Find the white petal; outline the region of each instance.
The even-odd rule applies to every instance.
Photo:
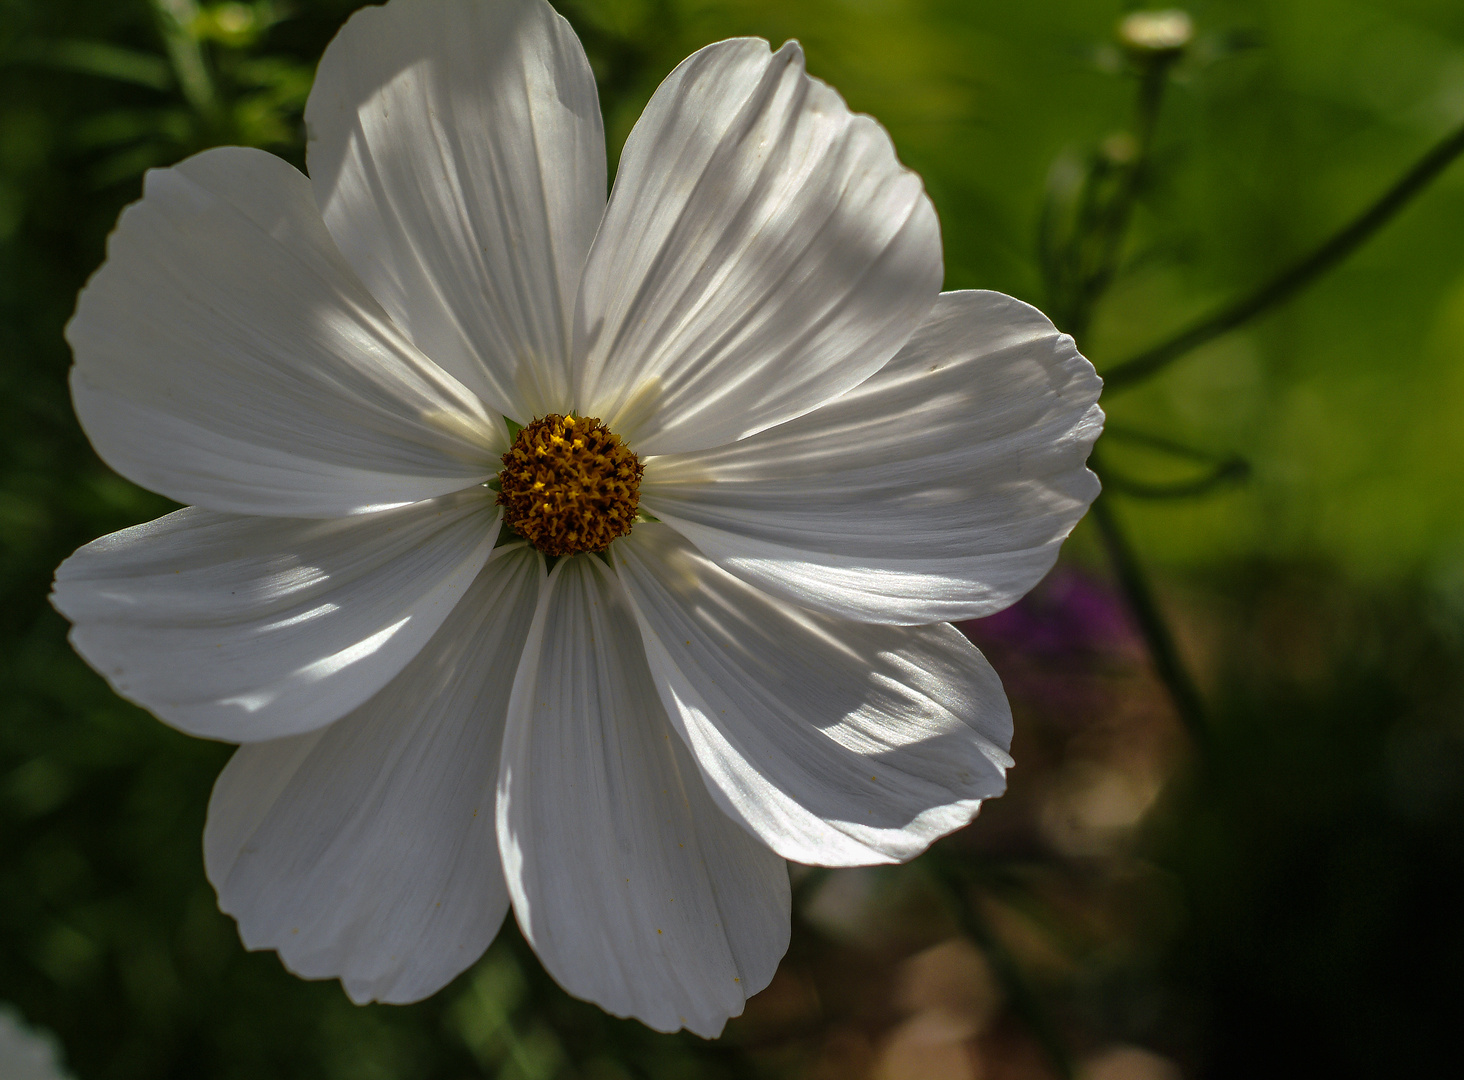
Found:
[[[32,1027],[14,1006],[0,1001],[0,1075],[7,1080],[72,1080],[72,1074],[63,1066],[60,1043],[53,1034],[44,1028]]]
[[[916,855],[935,839],[970,822],[982,800],[1001,794],[1010,762],[1011,716],[999,679],[979,651],[951,626],[899,627],[845,621],[801,610],[773,599],[717,568],[667,525],[643,524],[612,547],[615,567],[637,613],[653,675],[662,700],[721,806],[787,859],[816,865],[847,866],[903,861]]]
[[[603,131],[593,75],[575,33],[543,0],[396,0],[355,14],[324,53],[306,111],[309,167],[328,227],[364,282],[421,349],[496,408],[525,424],[536,415],[565,408],[571,318],[580,272],[605,205],[606,165]]]
[[[500,548],[437,634],[391,684],[356,710],[324,730],[238,749],[214,787],[205,834],[205,864],[223,910],[236,918],[247,948],[277,950],[288,968],[307,978],[339,977],[353,1001],[410,1002],[434,993],[479,957],[496,933],[510,904],[498,860],[493,822],[493,792],[512,677],[531,623],[544,573],[542,559],[521,545]]]
[[[366,700],[395,676],[440,626],[488,558],[500,525],[488,492],[479,489],[379,514],[324,520],[242,517],[189,508],[99,539],[81,548],[57,570],[53,604],[75,624],[69,639],[80,654],[124,696],[187,733],[234,742],[256,742],[304,732],[333,721]]]
[[[506,444],[506,429],[463,386],[425,358],[395,327],[346,265],[323,226],[307,179],[285,162],[259,150],[224,148],[203,152],[173,168],[148,172],[142,200],[124,211],[108,245],[107,261],[84,289],[66,333],[75,353],[72,386],[77,413],[92,444],[108,464],[137,483],[180,501],[231,512],[323,517],[354,513],[430,498],[473,485],[493,473]]]
[[[852,114],[834,90],[805,74],[802,51],[791,41],[772,55],[765,41],[741,38],[706,47],[683,62],[657,90],[626,143],[606,215],[587,262],[581,289],[576,398],[578,411],[602,418],[644,456],[717,446],[805,412],[862,381],[886,362],[913,332],[936,298],[943,275],[938,220],[917,176],[899,164],[888,136],[871,118]]]
[[[676,527],[718,564],[760,587],[805,606],[864,621],[917,624],[990,615],[1024,595],[1051,568],[1061,544],[1099,491],[1098,480],[1084,465],[1104,419],[1096,402],[1102,382],[1074,345],[1034,308],[995,292],[945,293],[929,319],[895,359],[859,387],[808,415],[718,450],[659,458],[648,464],[640,498],[646,510]]]
[[[788,943],[790,898],[786,869],[779,859],[716,808],[656,697],[632,615],[610,571],[595,557],[574,557],[557,563],[534,622],[542,636],[533,635],[515,682],[498,790],[498,830],[506,877],[520,926],[549,972],[568,992],[664,1032],[684,1027],[710,1038],[771,978]]]

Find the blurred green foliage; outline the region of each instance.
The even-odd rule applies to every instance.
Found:
[[[1129,501],[1120,507],[1144,557],[1163,567],[1189,624],[1223,628],[1191,635],[1215,706],[1213,745],[1165,794],[1143,856],[1184,898],[1175,927],[1120,964],[1098,947],[1074,978],[1039,981],[1064,1025],[1160,1046],[1198,1074],[1359,1075],[1447,1068],[1452,1000],[1432,983],[1464,962],[1464,937],[1449,924],[1461,898],[1464,606],[1464,166],[1443,177],[1378,239],[1300,299],[1201,350],[1146,386],[1105,401],[1116,432],[1104,452],[1139,487],[1187,481],[1207,462],[1244,462],[1205,499]],[[316,59],[355,0],[0,0],[0,916],[0,996],[60,1035],[80,1078],[665,1078],[799,1074],[808,1061],[735,1025],[722,1043],[656,1035],[564,997],[509,926],[483,962],[435,999],[409,1008],[351,1007],[335,984],[305,983],[284,974],[273,954],[245,955],[203,877],[199,847],[207,792],[228,748],[183,738],[119,699],[71,653],[45,596],[53,566],[81,542],[170,509],[99,464],[70,414],[62,327],[121,207],[139,195],[142,172],[219,142],[264,146],[303,167],[301,113]],[[1154,162],[1116,278],[1081,345],[1102,370],[1264,279],[1348,219],[1464,115],[1464,8],[1454,0],[1203,0],[1190,5],[1199,36],[1178,67],[1155,138]],[[902,158],[922,174],[942,216],[949,288],[996,287],[1046,307],[1038,223],[1103,155],[1122,154],[1135,85],[1113,40],[1118,0],[569,0],[559,6],[583,37],[600,83],[612,161],[656,83],[690,50],[734,33],[803,41],[811,70],[889,128]],[[800,921],[790,963],[837,972],[828,945]],[[1097,558],[1081,533],[1074,554]]]

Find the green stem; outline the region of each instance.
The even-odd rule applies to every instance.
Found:
[[[1085,338],[1094,309],[1116,275],[1134,209],[1148,179],[1150,161],[1173,55],[1148,56],[1140,72],[1135,112],[1135,135],[1132,160],[1111,159],[1103,152],[1092,162],[1085,182],[1075,228],[1075,237],[1065,255],[1049,261],[1049,292],[1060,299],[1058,316],[1064,330],[1080,340]]]
[[[1187,460],[1209,464],[1217,464],[1234,459],[1235,455],[1221,454],[1197,448],[1170,438],[1109,420],[1105,422],[1103,433],[1105,440],[1124,442],[1145,447]]]
[[[211,123],[218,117],[218,98],[202,47],[190,27],[199,14],[194,0],[152,0],[153,9],[182,94],[196,114]]]
[[[1203,737],[1203,704],[1198,692],[1180,658],[1171,633],[1153,597],[1145,573],[1104,495],[1100,495],[1090,509],[1110,562],[1146,642],[1157,674],[1165,685],[1186,728],[1199,744]],[[1081,295],[1078,309],[1072,313],[1076,324],[1085,328],[1093,310],[1111,278],[1127,228],[1133,202],[1137,199],[1148,165],[1173,57],[1151,56],[1142,74],[1135,110],[1139,140],[1138,153],[1108,221],[1120,227],[1106,238],[1105,262],[1091,281],[1095,284]],[[1096,454],[1089,464],[1097,471]]]
[[[1066,1044],[1018,962],[968,895],[970,884],[957,861],[944,858],[940,852],[934,852],[935,858],[929,861],[935,877],[950,895],[954,912],[963,933],[984,953],[1012,1011],[1027,1028],[1046,1056],[1054,1071],[1061,1080],[1074,1080],[1076,1068]]]
[[[1150,500],[1163,500],[1191,498],[1207,494],[1224,485],[1241,482],[1249,478],[1251,471],[1249,461],[1237,455],[1219,462],[1203,475],[1193,479],[1167,483],[1146,482],[1123,476],[1111,469],[1105,470],[1104,481],[1107,490],[1136,498]]]
[[[1101,254],[1096,269],[1087,283],[1079,318],[1084,337],[1094,308],[1115,277],[1136,204],[1147,182],[1158,124],[1173,58],[1168,55],[1155,55],[1145,64],[1141,73],[1136,108],[1137,149],[1132,164],[1124,173],[1120,189],[1112,204],[1102,237]]]
[[[1438,143],[1374,203],[1315,250],[1233,304],[1201,320],[1166,341],[1104,372],[1105,392],[1109,394],[1148,379],[1184,355],[1277,306],[1331,270],[1388,223],[1450,165],[1464,150],[1464,126]]]
[[[1166,688],[1180,718],[1196,745],[1202,747],[1207,739],[1203,701],[1179,654],[1175,640],[1158,606],[1147,578],[1105,495],[1100,494],[1091,507],[1090,514],[1098,529],[1105,550],[1146,643],[1156,673]]]

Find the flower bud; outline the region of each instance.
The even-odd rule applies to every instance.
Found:
[[[1119,25],[1118,36],[1123,45],[1136,52],[1153,53],[1176,53],[1184,49],[1193,37],[1193,21],[1188,13],[1178,8],[1154,11],[1135,11],[1123,18]]]

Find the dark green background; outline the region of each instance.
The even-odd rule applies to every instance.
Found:
[[[1118,504],[1212,705],[1210,744],[1178,756],[1164,796],[1129,854],[1173,886],[1174,916],[1144,945],[1086,952],[1067,975],[1038,975],[1036,990],[1074,1053],[1118,1039],[1162,1049],[1192,1076],[1437,1074],[1456,1071],[1464,830],[1464,166],[1456,166],[1356,256],[1294,302],[1197,352],[1142,388],[1104,400],[1112,422],[1250,461],[1251,478],[1201,499]],[[206,794],[228,748],[183,738],[117,698],[66,647],[64,623],[44,601],[54,565],[80,543],[170,508],[112,474],[94,458],[69,409],[62,327],[121,207],[138,196],[142,170],[224,141],[260,144],[303,165],[299,114],[316,58],[355,3],[345,0],[203,6],[181,31],[146,0],[0,0],[0,943],[0,997],[59,1034],[80,1078],[813,1076],[821,1030],[842,1020],[831,1004],[811,1030],[768,1049],[735,1023],[721,1043],[656,1035],[563,997],[510,928],[480,966],[431,1001],[407,1008],[353,1008],[335,984],[305,984],[285,974],[272,954],[245,955],[201,874],[200,839]],[[1081,346],[1102,370],[1258,282],[1341,225],[1464,116],[1464,7],[1455,0],[1253,0],[1191,4],[1199,36],[1176,71],[1121,273]],[[600,80],[612,158],[656,83],[690,50],[734,33],[803,41],[811,70],[889,128],[903,160],[922,174],[942,218],[949,288],[992,287],[1044,305],[1035,238],[1044,198],[1129,120],[1134,84],[1112,34],[1125,5],[1094,0],[580,0],[560,6],[582,35]],[[1112,440],[1108,459],[1126,474],[1156,483],[1192,474],[1194,465]],[[799,921],[793,959],[815,973],[858,961]],[[992,866],[1081,874],[1051,851],[981,852]],[[1081,529],[1068,557],[1102,578],[1098,548]],[[212,91],[178,78],[192,56],[204,62]]]

